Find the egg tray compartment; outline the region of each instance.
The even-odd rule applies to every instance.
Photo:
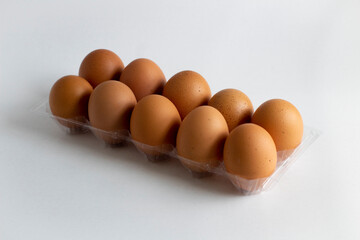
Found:
[[[271,189],[286,171],[305,151],[320,135],[320,131],[309,127],[305,126],[301,144],[295,149],[277,152],[277,163],[276,168],[273,174],[267,178],[253,179],[250,180],[228,173],[225,168],[222,161],[217,167],[213,167],[208,164],[204,164],[184,158],[178,155],[175,147],[171,145],[153,146],[147,145],[136,141],[132,139],[129,131],[114,132],[110,132],[95,128],[90,125],[87,119],[83,118],[72,120],[56,117],[51,113],[48,101],[45,100],[32,109],[33,111],[51,118],[55,120],[59,127],[69,134],[82,134],[90,132],[107,145],[114,147],[126,146],[128,144],[132,144],[151,162],[157,162],[172,159],[176,159],[180,161],[185,168],[190,172],[193,177],[198,178],[208,177],[213,174],[217,174],[226,177],[242,195],[247,195],[256,194]],[[108,141],[103,141],[105,137]],[[197,169],[197,171],[190,170]]]

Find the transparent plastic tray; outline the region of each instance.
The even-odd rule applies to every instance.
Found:
[[[309,127],[305,126],[302,142],[298,147],[292,150],[282,151],[277,151],[277,164],[276,169],[272,175],[266,178],[255,179],[249,180],[226,172],[224,165],[221,161],[219,166],[215,167],[190,160],[177,155],[175,147],[171,145],[155,146],[147,145],[136,141],[132,139],[130,133],[127,131],[115,132],[108,132],[92,127],[86,119],[79,119],[73,120],[65,119],[52,115],[47,99],[45,100],[33,108],[33,111],[51,118],[55,120],[64,131],[69,134],[80,134],[88,132],[92,132],[95,136],[107,145],[115,146],[126,146],[126,143],[133,143],[138,150],[152,162],[156,162],[168,159],[178,159],[187,170],[191,173],[193,177],[200,178],[209,176],[213,174],[218,174],[228,178],[235,187],[243,195],[256,194],[268,190],[275,185],[286,171],[290,165],[292,165],[320,135],[319,131]],[[196,171],[192,171],[191,169],[196,169]]]

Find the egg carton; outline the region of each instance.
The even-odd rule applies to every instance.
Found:
[[[123,147],[129,144],[133,144],[139,152],[140,152],[151,162],[157,162],[169,159],[175,159],[179,160],[186,170],[190,172],[193,177],[198,178],[202,178],[217,174],[225,177],[231,182],[241,195],[246,195],[257,194],[270,189],[279,181],[281,177],[286,171],[305,151],[321,134],[318,130],[305,126],[301,144],[295,149],[277,152],[277,163],[276,168],[272,175],[266,178],[254,179],[247,179],[228,173],[225,169],[223,162],[215,167],[208,164],[201,163],[184,158],[178,155],[175,147],[171,145],[153,146],[141,143],[132,139],[129,131],[110,132],[92,127],[87,119],[83,118],[79,118],[74,120],[66,119],[52,115],[48,101],[44,100],[33,108],[33,111],[51,118],[68,134],[77,134],[92,133],[105,144],[114,147]],[[196,171],[191,170],[196,168]]]

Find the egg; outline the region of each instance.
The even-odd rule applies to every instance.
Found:
[[[154,160],[153,156],[161,155],[161,151],[166,150],[169,146],[167,145],[175,145],[176,136],[181,120],[180,116],[176,108],[172,102],[163,96],[152,94],[154,95],[149,95],[141,99],[136,105],[133,111],[130,122],[130,130],[132,138],[137,142],[138,142],[137,147],[148,155],[149,160]]]
[[[78,76],[70,75],[61,78],[55,82],[51,89],[49,97],[49,101],[50,109],[53,115],[57,117],[64,118],[59,120],[60,123],[65,126],[72,129],[81,128],[81,126],[72,122],[73,121],[85,122],[88,117],[88,101],[91,94],[93,90],[92,86],[85,79]],[[66,119],[71,121],[64,121]]]
[[[89,81],[89,82],[94,88],[101,83],[108,80],[118,80],[124,68],[124,65],[121,59],[113,52],[109,50],[103,49],[99,49],[93,51],[86,56],[81,63],[79,71],[79,75]]]
[[[219,165],[222,159],[223,148],[225,140],[229,133],[226,121],[220,112],[216,109],[210,106],[201,106],[196,108],[187,115],[181,124],[178,133],[176,143],[176,149],[181,161],[184,166],[194,172],[206,172]]]
[[[90,97],[88,107],[89,119],[91,126],[99,130],[94,131],[95,134],[109,144],[115,144],[122,143],[124,138],[120,137],[126,134],[129,130],[131,113],[137,101],[133,93],[129,87],[118,81],[110,80],[101,83],[95,88]],[[107,132],[117,133],[121,135],[115,135]]]
[[[253,111],[253,106],[249,98],[244,93],[239,90],[235,89],[224,89],[215,94],[210,100],[208,104],[209,105],[217,109],[221,112],[225,119],[228,125],[230,131],[234,129],[237,126],[244,123],[250,122]]]
[[[272,99],[260,105],[253,115],[251,121],[251,122],[256,124],[262,127],[268,131],[272,137],[276,145],[277,151],[289,150],[295,148],[301,143],[303,134],[303,121],[301,116],[299,112],[296,107],[289,102],[285,100],[279,99]]]
[[[124,83],[132,89],[138,101],[144,97],[151,94],[161,94],[164,84],[165,86],[166,79],[162,71],[156,63],[148,59],[142,58],[133,61],[126,66],[120,77],[120,81]]]
[[[224,148],[224,164],[227,172],[243,178],[250,179],[266,178],[272,174],[276,168],[277,158],[276,146],[270,134],[263,128],[255,124],[247,123],[238,126],[231,132],[226,140]]]
[[[171,77],[164,87],[163,95],[169,99],[174,103],[178,110],[182,119],[184,119],[187,114],[197,107],[201,105],[206,105],[211,97],[211,91],[209,86],[205,79],[198,73],[191,71],[183,71],[178,73]]]

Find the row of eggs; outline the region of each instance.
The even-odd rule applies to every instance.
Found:
[[[264,103],[254,112],[250,99],[241,91],[234,89],[225,89],[212,96],[210,88],[206,81],[200,74],[193,71],[183,71],[176,74],[167,81],[161,69],[151,60],[142,58],[134,60],[124,68],[124,64],[116,54],[109,50],[99,49],[88,54],[81,63],[78,76],[70,75],[60,78],[52,87],[49,98],[50,109],[53,115],[65,119],[70,119],[80,121],[89,120],[91,127],[108,132],[130,131],[132,137],[135,141],[151,146],[161,146],[169,144],[175,146],[179,156],[201,164],[193,165],[186,164],[193,172],[203,172],[202,163],[216,168],[222,160],[227,172],[246,179],[255,179],[268,177],[275,171],[277,160],[277,151],[290,150],[295,148],[301,143],[303,132],[303,122],[299,112],[290,102],[280,99],[273,99]],[[100,134],[104,141],[110,144],[117,144],[116,139]],[[61,124],[71,127],[71,123],[62,120]],[[148,150],[147,154],[157,154]]]

